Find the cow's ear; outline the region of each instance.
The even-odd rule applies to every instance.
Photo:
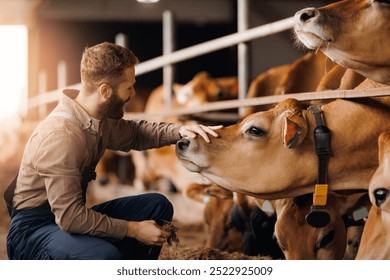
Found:
[[[365,217],[366,218],[370,209],[372,205],[367,192],[363,192],[352,194],[340,194],[332,192],[328,192],[328,201],[335,205],[334,209],[337,209],[338,215],[343,217],[345,224],[347,227],[355,224],[359,224],[359,220],[361,223]]]
[[[184,196],[185,196],[199,202],[203,203],[205,200],[205,195],[206,189],[211,185],[204,185],[193,183],[192,183],[185,188],[183,192]]]
[[[305,120],[300,112],[298,113],[295,112],[285,117],[284,123],[283,138],[283,142],[286,147],[290,149],[292,149],[299,145],[302,142],[306,135],[307,131],[307,124]]]
[[[230,191],[219,186],[215,184],[211,184],[210,186],[205,189],[205,193],[208,195],[216,197],[220,199],[232,199],[233,197],[233,192]]]

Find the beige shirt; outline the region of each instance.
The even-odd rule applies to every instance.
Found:
[[[80,184],[81,180],[81,175],[85,167],[100,159],[106,149],[118,150],[127,152],[132,149],[141,150],[173,144],[180,139],[179,131],[180,125],[172,123],[159,123],[142,121],[104,119],[100,121],[90,117],[74,99],[79,91],[71,90],[65,90],[57,106],[50,115],[39,124],[27,142],[21,164],[13,201],[14,208],[18,210],[37,207],[48,201],[55,216],[55,221],[63,230],[73,233],[85,234],[117,239],[124,239],[127,229],[127,221],[111,218],[86,207]],[[98,149],[99,137],[101,144]]]

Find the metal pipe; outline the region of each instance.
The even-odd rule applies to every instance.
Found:
[[[238,98],[241,100],[246,98],[247,91],[249,86],[249,47],[247,42],[242,42],[238,44],[238,86],[239,84]],[[242,32],[247,30],[249,26],[249,5],[248,0],[237,0],[238,13],[237,16],[237,27],[238,33],[242,33]],[[242,116],[243,114],[243,108],[239,108],[239,115]]]
[[[172,11],[164,11],[163,14],[163,56],[170,54],[174,51],[175,47],[174,24],[174,19]],[[173,64],[168,64],[163,67],[163,77],[164,99],[164,107],[167,109],[171,108],[173,92],[174,68]]]
[[[155,70],[169,64],[175,63],[208,53],[232,46],[236,45],[239,43],[248,41],[263,37],[284,31],[292,28],[294,24],[294,18],[290,17],[282,20],[250,29],[240,33],[235,33],[189,47],[177,51],[171,54],[154,58],[139,64],[136,67],[136,74],[139,75]]]
[[[241,43],[285,31],[292,28],[294,24],[294,18],[290,17],[282,20],[267,24],[244,31],[240,33],[236,33],[225,36],[186,48],[179,50],[167,55],[154,58],[136,65],[136,76],[141,75],[163,67],[163,66],[179,62],[198,56],[215,51]],[[58,90],[54,90],[38,96],[31,97],[28,102],[28,108],[30,109],[44,103],[54,102],[58,96]],[[80,83],[70,86],[73,88],[80,89],[81,85]]]

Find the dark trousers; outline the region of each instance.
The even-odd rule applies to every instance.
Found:
[[[98,260],[109,259],[113,260],[128,259],[135,259],[139,260],[150,259],[157,259],[161,250],[161,246],[150,246],[143,244],[136,240],[131,238],[125,238],[119,241],[114,241],[87,235],[73,234],[61,230],[55,222],[54,216],[49,209],[38,209],[24,210],[19,212],[12,218],[9,232],[7,238],[7,251],[9,259],[49,259]],[[113,200],[94,206],[94,210],[112,217],[129,221],[155,220],[160,226],[172,220],[173,212],[173,207],[166,197],[160,194],[154,193],[126,197]]]

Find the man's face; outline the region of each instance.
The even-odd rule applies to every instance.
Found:
[[[123,81],[119,84],[117,88],[110,97],[101,107],[102,111],[106,117],[114,119],[121,119],[124,114],[124,106],[135,94],[134,86],[136,81],[135,80],[135,70],[134,66],[133,66],[126,69],[123,75]]]

